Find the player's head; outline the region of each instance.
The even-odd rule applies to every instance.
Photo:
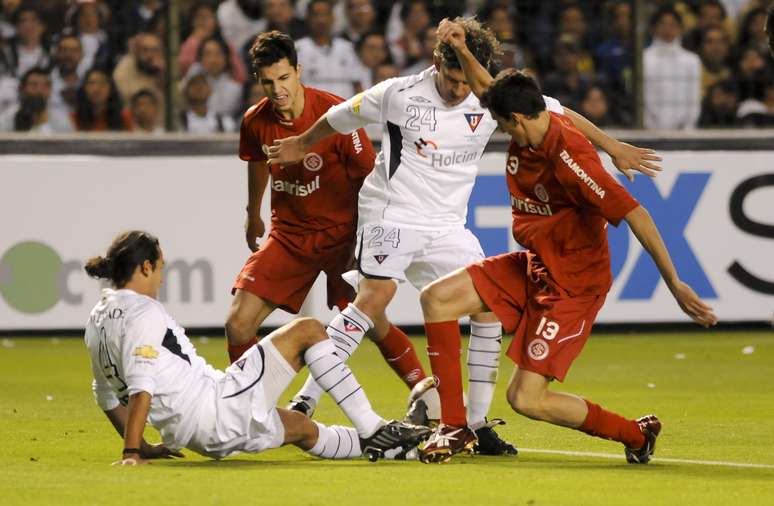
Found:
[[[768,45],[772,56],[774,57],[774,2],[772,2],[767,9],[767,15],[765,27],[765,31],[767,35],[768,41]]]
[[[300,80],[301,74],[301,68],[297,60],[297,54],[293,40],[286,34],[275,30],[260,34],[255,40],[249,52],[256,79],[260,82],[265,94],[272,102],[276,110],[280,112],[291,110],[293,104],[303,91]]]
[[[518,135],[524,132],[524,126],[526,122],[537,119],[540,113],[547,109],[539,86],[533,77],[522,71],[514,69],[506,69],[499,73],[490,86],[481,97],[481,106],[488,108],[498,123],[500,129],[511,135]]]
[[[437,41],[433,56],[434,64],[439,72],[438,87],[442,98],[450,105],[455,105],[460,103],[467,97],[471,90],[465,79],[464,73],[453,49],[448,43]],[[459,17],[453,20],[463,27],[467,46],[478,62],[488,69],[492,67],[500,51],[499,43],[492,31],[483,27],[476,19]]]
[[[155,298],[158,294],[162,278],[163,262],[163,255],[157,238],[147,232],[135,230],[122,233],[116,237],[108,249],[106,255],[91,258],[86,262],[85,270],[89,276],[100,279],[108,279],[115,288],[123,288],[129,286],[136,291]]]

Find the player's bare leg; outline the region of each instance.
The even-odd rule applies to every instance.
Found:
[[[231,364],[235,361],[248,349],[257,342],[257,331],[260,326],[276,307],[267,301],[243,289],[237,289],[233,298],[225,326],[229,356]]]
[[[537,373],[516,368],[507,389],[507,399],[515,411],[530,418],[579,430],[593,436],[620,442],[625,445],[627,460],[632,463],[647,463],[654,450],[656,438],[660,432],[661,424],[655,416],[650,415],[637,420],[630,420],[570,393],[553,392],[549,389],[550,379]]]

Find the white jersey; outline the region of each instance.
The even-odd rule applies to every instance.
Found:
[[[347,134],[370,123],[382,124],[382,150],[377,157],[374,169],[364,182],[359,195],[359,225],[384,221],[421,230],[464,227],[467,214],[467,205],[477,173],[477,164],[497,124],[487,109],[481,107],[479,99],[472,93],[461,103],[455,106],[448,106],[437,91],[435,80],[438,71],[433,66],[418,74],[386,80],[346,101],[331,108],[326,114],[329,124],[338,132]],[[556,99],[545,97],[548,110],[563,113],[563,109]]]
[[[206,406],[200,400],[213,390],[213,385],[225,375],[213,368],[200,357],[181,327],[168,314],[160,302],[128,289],[103,289],[100,300],[90,314],[85,331],[85,341],[90,354],[93,376],[93,392],[98,405],[106,411],[128,403],[129,396],[144,391],[152,395],[149,421],[158,430],[167,446],[175,449],[185,447],[196,430],[200,412]]]

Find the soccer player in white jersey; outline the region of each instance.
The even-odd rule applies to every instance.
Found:
[[[371,123],[382,124],[382,148],[373,171],[365,180],[359,195],[359,227],[357,249],[358,271],[345,274],[359,289],[355,301],[337,317],[373,322],[377,341],[386,321],[385,310],[397,290],[397,283],[409,280],[417,289],[469,263],[484,259],[478,239],[465,226],[468,200],[477,174],[477,164],[497,123],[471,92],[453,50],[448,44],[439,43],[434,54],[434,66],[416,75],[387,80],[332,108],[302,135],[277,141],[269,150],[269,163],[285,164],[299,161],[313,145],[330,135],[350,132]],[[472,315],[467,365],[469,373],[467,421],[478,437],[478,451],[492,454],[515,453],[515,449],[496,435],[486,418],[496,382],[502,336],[501,326],[492,313]],[[617,167],[629,176],[632,169],[651,174],[658,158],[649,151],[620,143],[602,132],[581,116],[565,109],[553,98],[545,97],[547,110],[568,114],[584,134],[611,155]],[[499,46],[493,34],[474,20],[457,18],[465,30],[467,43],[475,57],[485,68],[493,65]],[[296,397],[297,402],[318,398],[321,391],[309,379]],[[352,352],[365,333],[360,329],[354,329],[346,334]],[[436,355],[433,342],[428,342],[428,354],[432,365]]]
[[[162,279],[163,255],[157,239],[146,232],[132,231],[117,236],[105,256],[90,259],[84,267],[90,276],[110,280],[112,288],[105,288],[86,325],[85,340],[91,359],[95,399],[124,440],[122,458],[115,464],[130,465],[145,463],[147,459],[182,455],[178,450],[187,448],[205,456],[221,458],[236,452],[253,453],[291,443],[313,455],[332,459],[353,458],[367,453],[370,459],[407,452],[429,433],[429,429],[396,422],[387,422],[374,412],[365,394],[350,370],[335,353],[335,347],[320,323],[312,319],[299,319],[275,331],[245,353],[224,372],[214,369],[201,358],[184,332],[156,299]],[[275,408],[277,400],[304,364],[334,399],[356,427],[328,426],[312,421],[301,413]],[[164,444],[150,446],[142,437],[147,419],[160,433]]]

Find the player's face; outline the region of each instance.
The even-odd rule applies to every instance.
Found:
[[[284,58],[270,66],[259,68],[257,76],[265,94],[269,98],[273,104],[275,109],[280,112],[287,111],[291,111],[294,103],[302,92],[300,80],[300,66],[294,67],[288,62],[287,58]]]
[[[437,82],[437,88],[443,100],[450,106],[454,106],[459,104],[465,100],[471,91],[470,87],[467,83],[462,69],[451,69],[436,63],[439,72]]]

